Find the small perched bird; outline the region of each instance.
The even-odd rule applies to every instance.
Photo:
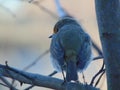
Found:
[[[52,38],[50,49],[51,56],[52,58],[51,60],[54,67],[58,72],[61,71],[65,70],[66,72],[66,76],[65,80],[68,82],[72,81],[78,81],[78,76],[77,71],[78,71],[82,72],[88,65],[92,59],[91,42],[91,40],[88,34],[84,32],[80,25],[79,25],[77,21],[72,18],[68,17],[64,17],[57,22],[54,27],[53,35],[49,36]]]

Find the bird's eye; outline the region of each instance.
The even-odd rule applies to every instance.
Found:
[[[58,28],[54,28],[54,33],[57,33],[58,32]]]

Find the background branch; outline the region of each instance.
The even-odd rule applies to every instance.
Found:
[[[6,87],[10,88],[10,90],[18,90],[13,86],[11,86],[13,85],[9,83],[4,77],[0,76],[1,81],[5,83],[5,86],[4,84],[0,84]]]
[[[1,4],[0,3],[0,7],[1,7],[13,17],[16,18],[16,14],[10,10],[10,9],[6,7]]]
[[[36,59],[23,69],[24,70],[26,71],[27,70],[31,68],[33,67],[31,66],[33,66],[43,57],[50,52],[48,51],[50,50],[46,50],[46,51],[37,57]]]

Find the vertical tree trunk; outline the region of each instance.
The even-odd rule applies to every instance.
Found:
[[[105,61],[107,77],[108,89],[109,90],[120,90],[120,0],[95,0],[96,11],[98,23],[99,30],[101,42],[102,42],[103,53]]]

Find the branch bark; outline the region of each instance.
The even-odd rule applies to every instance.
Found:
[[[120,0],[95,0],[96,9],[98,24],[100,36],[102,44],[104,58],[105,60],[105,64],[106,66],[107,76],[108,90],[120,90]]]
[[[63,81],[64,80],[62,80],[55,78],[47,76],[46,76],[35,74],[30,73],[22,71],[23,70],[18,70],[14,68],[8,66],[2,65],[0,63],[0,75],[3,76],[11,78],[17,80],[21,83],[31,84],[31,85],[44,87],[58,90],[100,90],[89,85],[84,85],[80,83],[79,84],[77,83],[72,83],[72,82],[64,84],[65,85],[62,85]]]

